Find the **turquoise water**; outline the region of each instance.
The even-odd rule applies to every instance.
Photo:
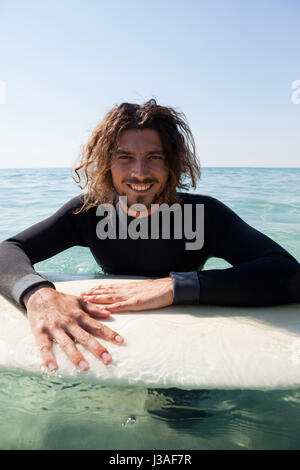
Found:
[[[0,374],[0,449],[224,449],[300,449],[300,390],[253,391],[249,390],[209,390],[187,391],[175,389],[163,390],[149,390],[145,388],[95,386],[81,381],[73,381],[45,376],[41,377],[30,377],[19,372],[2,370]],[[214,196],[232,208],[248,223],[277,241],[300,261],[300,169],[234,168],[204,168],[197,192]],[[1,214],[0,241],[47,217],[68,200],[79,192],[67,169],[2,169],[0,173],[0,206]],[[102,273],[87,248],[75,247],[34,266],[38,271],[69,278]],[[205,269],[224,268],[230,266],[224,260],[212,259],[205,264]]]

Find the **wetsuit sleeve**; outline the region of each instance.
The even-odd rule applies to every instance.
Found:
[[[222,258],[230,263],[233,267],[226,269],[200,271],[189,273],[170,273],[173,280],[174,294],[174,303],[193,303],[240,306],[277,305],[300,301],[300,266],[297,260],[278,244],[267,236],[250,226],[228,207],[214,198],[210,198],[209,203],[205,205],[205,236],[204,245],[210,257]]]
[[[80,228],[80,216],[74,216],[74,209],[80,206],[81,203],[79,198],[73,198],[53,215],[18,234],[6,240],[0,244],[0,292],[13,300],[23,307],[23,298],[26,293],[34,287],[41,285],[49,286],[55,288],[54,284],[36,272],[33,267],[34,264],[49,258],[64,250],[76,245],[86,246],[82,238]]]

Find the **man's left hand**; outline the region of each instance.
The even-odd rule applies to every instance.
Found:
[[[104,283],[81,294],[82,298],[89,302],[100,304],[109,312],[115,312],[138,311],[143,310],[156,309],[172,305],[174,297],[172,279],[170,276],[165,278],[150,280],[149,279],[136,281],[132,280],[116,281],[108,284]]]

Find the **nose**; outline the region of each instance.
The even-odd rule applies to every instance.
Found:
[[[135,177],[141,179],[145,178],[146,175],[147,177],[150,173],[148,165],[146,161],[142,158],[137,158],[132,168],[131,174]]]

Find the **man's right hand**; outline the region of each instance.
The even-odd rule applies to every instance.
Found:
[[[120,335],[103,324],[91,317],[100,318],[107,318],[111,315],[105,309],[83,300],[78,296],[70,295],[57,291],[50,287],[41,286],[34,288],[25,295],[23,300],[27,310],[28,319],[45,365],[51,371],[58,368],[55,356],[52,350],[53,341],[55,341],[66,354],[77,368],[82,371],[88,369],[89,365],[74,343],[78,342],[91,352],[105,364],[109,363],[112,359],[107,349],[98,342],[94,335],[110,341],[116,344],[121,344],[124,340]]]

